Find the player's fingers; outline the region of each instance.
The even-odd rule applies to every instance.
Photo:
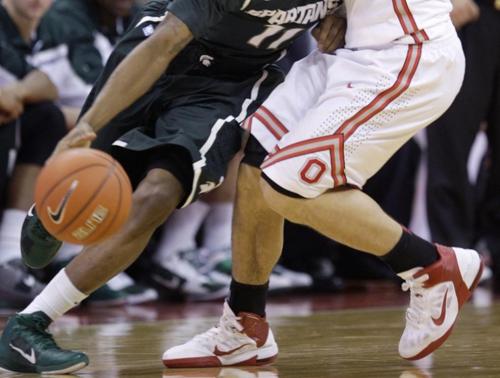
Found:
[[[57,155],[63,151],[67,149],[68,149],[68,145],[66,141],[65,140],[61,140],[56,146],[52,154],[48,160],[49,161],[53,157]]]
[[[323,43],[321,50],[326,53],[330,53],[342,45],[342,41],[344,40],[345,32],[345,21],[340,19],[334,24],[333,24],[329,34],[327,38]]]
[[[472,20],[476,20],[479,18],[480,14],[480,9],[478,5],[476,3],[472,2],[468,4],[470,9],[469,11],[471,19]]]
[[[340,47],[344,45],[344,41],[346,29],[346,23],[344,19],[339,19],[337,23],[335,23],[333,32],[334,38],[332,38],[327,48],[327,52],[331,52]]]
[[[331,41],[330,45],[325,48],[324,52],[327,53],[331,53],[338,49],[339,48],[344,46],[345,44],[344,34],[338,34],[335,39]]]
[[[327,42],[329,36],[331,32],[335,22],[335,17],[331,16],[327,16],[321,23],[320,27],[320,31],[319,44],[324,46]]]
[[[94,132],[90,132],[86,131],[88,132],[83,132],[78,134],[76,137],[71,140],[68,146],[71,148],[76,147],[86,147],[90,146],[90,143],[96,138],[96,134]]]
[[[96,134],[92,131],[79,129],[73,129],[69,134],[58,143],[51,157],[55,156],[66,150],[71,148],[84,147],[90,147],[91,142],[96,138]]]

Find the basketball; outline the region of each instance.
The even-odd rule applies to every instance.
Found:
[[[75,148],[63,152],[51,159],[41,171],[35,187],[35,200],[37,213],[46,230],[59,240],[76,244],[89,245],[103,240],[117,232],[127,219],[130,211],[132,198],[132,190],[129,178],[119,163],[106,153],[88,148]]]

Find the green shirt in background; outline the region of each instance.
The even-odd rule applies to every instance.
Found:
[[[125,31],[132,21],[139,8],[134,7],[130,17],[117,19],[116,23],[113,28],[107,29],[99,24],[100,14],[99,8],[94,0],[56,0],[43,20],[42,25],[52,25],[57,24],[61,31],[57,38],[58,44],[68,45],[68,55],[72,68],[82,80],[88,84],[93,84],[97,79],[116,41]]]

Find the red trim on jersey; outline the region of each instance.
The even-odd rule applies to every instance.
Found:
[[[418,31],[419,29],[411,11],[406,0],[400,0],[409,19],[412,27],[412,32],[414,33]]]
[[[407,0],[393,0],[393,7],[405,34],[412,36],[416,43],[420,44],[430,39],[424,29],[420,30],[412,13],[408,5]]]
[[[411,34],[409,29],[404,18],[403,14],[398,8],[398,7],[400,4],[400,0],[393,0],[392,2],[393,4],[393,8],[397,16],[405,34]]]

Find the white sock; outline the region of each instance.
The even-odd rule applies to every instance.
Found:
[[[4,211],[2,220],[0,226],[0,264],[4,263],[13,259],[21,258],[21,252],[20,247],[22,226],[27,213],[26,211],[14,209],[8,209]]]
[[[185,208],[176,211],[170,218],[164,228],[163,232],[154,260],[160,263],[166,259],[173,252],[181,250],[189,250],[196,247],[196,235],[210,208],[208,204],[198,201]]]
[[[30,314],[38,311],[42,311],[53,320],[55,320],[74,307],[75,307],[88,296],[77,289],[66,274],[65,269],[62,269],[48,284],[43,290],[21,313],[26,314]]]
[[[214,251],[230,247],[231,245],[231,230],[232,224],[233,204],[230,202],[224,202],[218,203],[211,204],[211,208],[204,223],[203,246],[210,250]]]

